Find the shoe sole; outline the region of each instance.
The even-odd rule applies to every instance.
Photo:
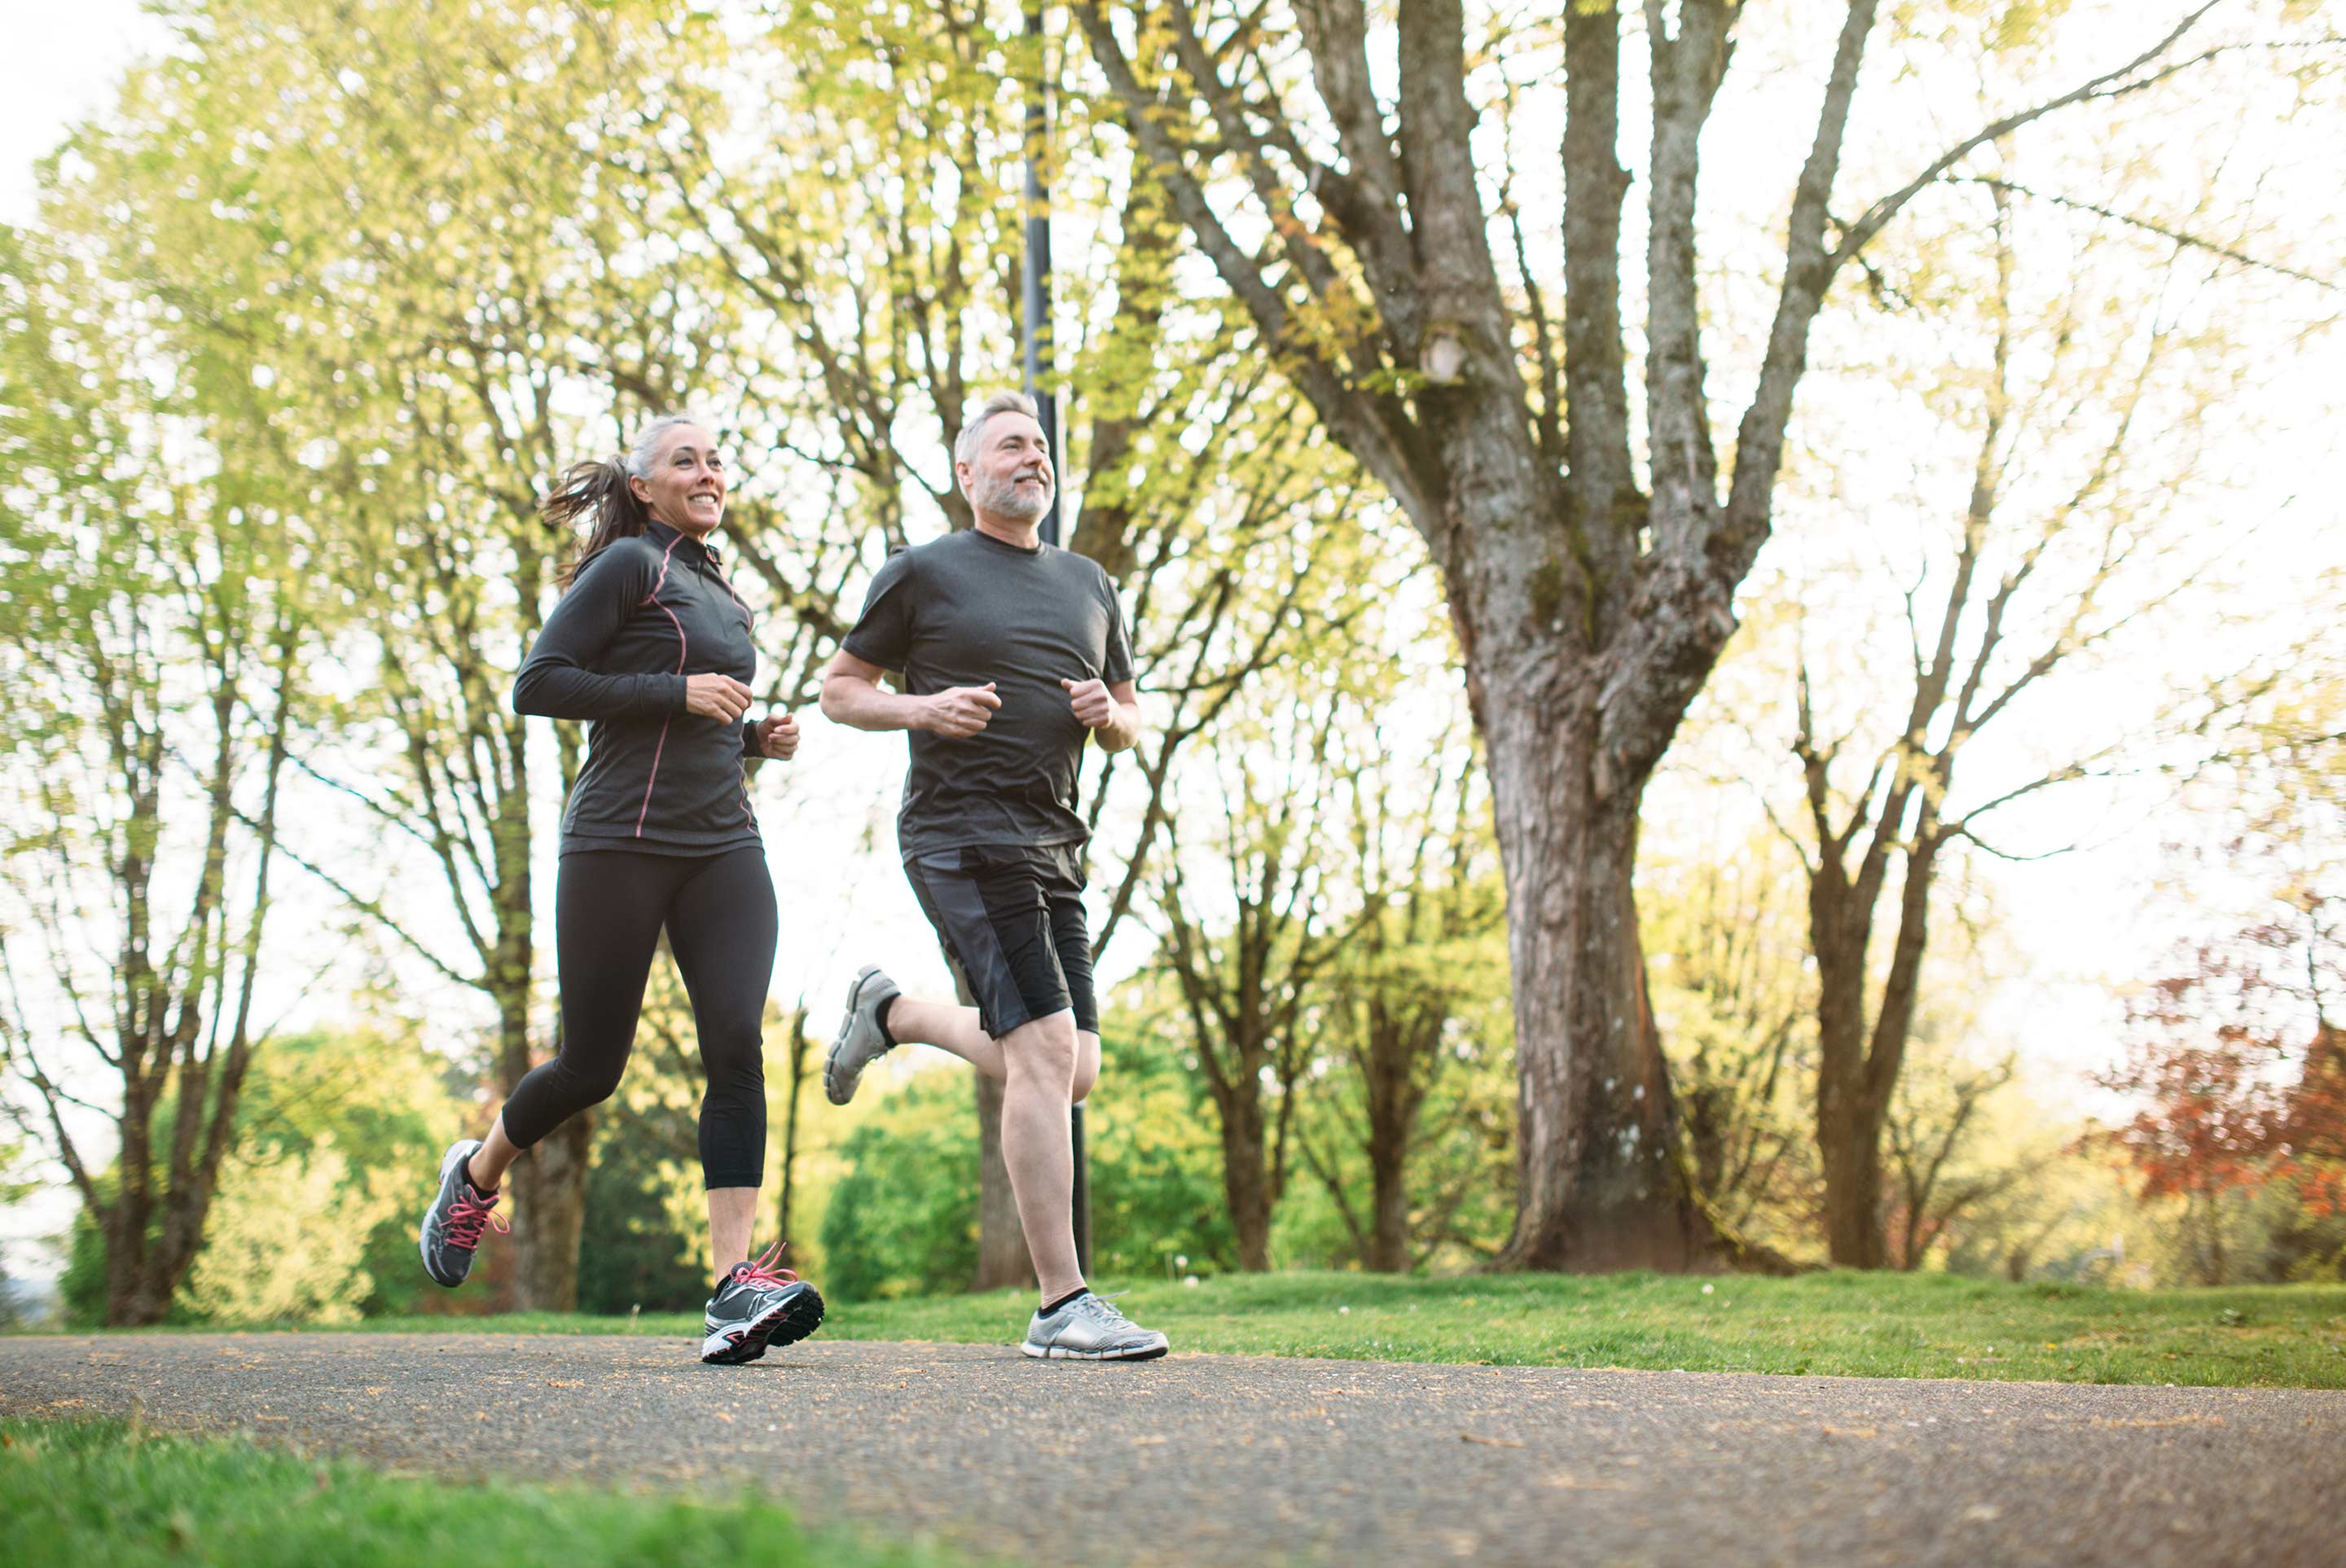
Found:
[[[428,1278],[436,1285],[448,1288],[454,1288],[462,1285],[469,1277],[469,1271],[464,1276],[454,1278],[444,1278],[434,1266],[428,1246],[423,1238],[419,1237],[418,1251]]]
[[[878,965],[872,965],[860,972],[852,986],[847,1006],[840,1029],[826,1057],[824,1074],[824,1090],[827,1099],[836,1106],[850,1104],[860,1083],[861,1069],[857,1074],[855,1082],[849,1084],[842,1095],[836,1086],[836,1076],[839,1056],[855,1023],[862,991],[867,983],[882,972]]]
[[[1160,1358],[1168,1353],[1170,1344],[1160,1344],[1128,1349],[1107,1349],[1096,1351],[1081,1351],[1056,1346],[1048,1347],[1039,1346],[1029,1341],[1020,1344],[1020,1350],[1028,1357],[1035,1359],[1063,1359],[1094,1360],[1123,1360],[1138,1361]]]
[[[818,1291],[811,1286],[776,1306],[762,1318],[744,1327],[723,1329],[705,1336],[701,1359],[704,1363],[717,1365],[744,1364],[760,1358],[769,1348],[785,1346],[801,1340],[815,1331],[824,1319],[824,1306]]]
[[[434,1267],[426,1233],[420,1228],[417,1247],[428,1278],[434,1283],[447,1288],[459,1288],[469,1277],[469,1268],[453,1279],[445,1278]],[[460,1156],[459,1150],[464,1150],[465,1141],[461,1141],[445,1154],[439,1172],[441,1190],[444,1191],[452,1164],[458,1158],[469,1158],[469,1149]],[[471,1141],[473,1150],[481,1146],[477,1141]]]

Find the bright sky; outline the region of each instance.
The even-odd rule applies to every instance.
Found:
[[[2051,861],[1990,869],[2025,972],[2008,977],[1988,1024],[2031,1054],[2076,1071],[2105,1058],[2115,1011],[2106,982],[2135,976],[2170,940],[2177,913],[2154,897],[2165,843],[2184,835],[2154,810],[2120,822],[2093,820],[2103,798],[2079,794],[2047,804],[2029,836],[2040,841],[2086,840],[2096,847]],[[823,773],[760,780],[760,809],[770,824],[790,824],[769,837],[785,924],[774,993],[786,1003],[806,993],[827,1032],[834,998],[857,963],[884,955],[914,987],[941,988],[945,977],[912,900],[894,871],[888,824],[902,771],[902,741],[839,732],[811,714],[804,758],[827,757]],[[2346,492],[2346,458],[2334,436],[2336,355],[2285,364],[2245,395],[2271,415],[2264,443],[2235,459],[2247,476],[2234,516],[2277,521],[2257,549],[2276,616],[2299,608],[2307,565],[2340,558],[2337,495]],[[86,0],[72,8],[21,9],[10,21],[11,93],[0,97],[0,222],[30,220],[35,168],[74,121],[103,109],[121,70],[162,34],[134,0]],[[1706,140],[1708,185],[1726,189],[1735,161],[1768,164],[1753,177],[1782,185],[1771,161],[1749,148],[1782,138],[1729,128]],[[72,1207],[63,1191],[0,1216],[0,1249],[58,1230]],[[1148,944],[1145,932],[1128,928],[1104,966],[1104,979],[1127,973]],[[291,918],[331,930],[332,911],[321,903]],[[2053,711],[2035,722],[2057,730],[2064,716]],[[452,1031],[485,1021],[455,1019]]]
[[[138,0],[79,0],[75,5],[14,6],[8,22],[9,89],[0,96],[0,222],[22,225],[34,217],[35,166],[57,146],[70,125],[107,107],[121,71],[144,49],[157,46],[165,34],[154,18],[145,14]]]

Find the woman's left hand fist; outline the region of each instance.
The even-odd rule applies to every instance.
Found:
[[[799,745],[799,730],[794,718],[787,712],[770,716],[760,723],[758,731],[761,756],[769,759],[788,759],[793,756]]]

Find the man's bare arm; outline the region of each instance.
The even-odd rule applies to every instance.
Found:
[[[960,738],[981,732],[1000,703],[991,682],[983,687],[952,688],[924,697],[885,691],[879,684],[884,670],[842,651],[834,657],[825,675],[820,703],[822,713],[835,722],[867,731],[924,730]]]

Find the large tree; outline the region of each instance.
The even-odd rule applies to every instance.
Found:
[[[270,1029],[254,1010],[267,949],[282,946],[282,922],[268,932],[289,722],[314,644],[293,561],[315,535],[299,494],[231,460],[270,411],[246,357],[180,353],[124,270],[135,249],[82,192],[51,193],[45,214],[56,231],[34,246],[0,231],[0,539],[10,560],[8,594],[0,596],[0,679],[17,711],[0,759],[7,830],[0,890],[0,1105],[64,1165],[104,1246],[104,1319],[113,1326],[159,1322],[196,1258],[233,1143],[244,1079]]]
[[[2191,148],[2075,149],[2012,139],[1984,150],[1960,188],[1874,249],[1868,308],[1847,322],[1916,344],[1921,351],[1836,378],[1840,406],[1810,423],[1800,509],[1810,538],[1784,580],[1798,658],[1778,700],[1727,704],[1790,729],[1779,741],[1798,761],[1802,807],[1794,847],[1803,859],[1816,980],[1816,1130],[1830,1257],[1843,1267],[1879,1268],[1915,1252],[1890,1245],[1885,1204],[1913,1213],[1911,1175],[1886,1180],[1882,1149],[1942,919],[1940,883],[1970,855],[2007,853],[2026,830],[2018,810],[2086,779],[2204,753],[2215,718],[2267,680],[2209,675],[2211,651],[2195,642],[2190,664],[2171,659],[2177,630],[2221,625],[2239,551],[2216,430],[2254,417],[2242,381],[2331,309],[2314,278],[2282,264],[2290,247],[2232,155]],[[1913,483],[1882,485],[1892,452],[1906,456]],[[2013,755],[2032,721],[2041,727],[2025,759]],[[2063,198],[2064,184],[2097,194],[2088,204]],[[1870,508],[1844,504],[1869,489],[1883,499]]]
[[[1707,332],[1725,305],[1704,295],[1698,265],[1703,130],[1726,81],[1747,7],[1731,0],[1646,0],[1641,40],[1651,89],[1642,332],[1624,307],[1623,7],[1607,0],[1575,0],[1561,22],[1563,299],[1554,303],[1524,248],[1504,156],[1478,159],[1477,115],[1494,95],[1484,60],[1544,42],[1469,16],[1463,0],[1411,0],[1386,24],[1359,0],[1117,5],[1076,0],[1072,8],[1138,156],[1285,375],[1417,526],[1443,573],[1492,777],[1509,905],[1520,1088],[1519,1219],[1503,1261],[1527,1268],[1697,1267],[1717,1257],[1724,1238],[1683,1180],[1668,1078],[1647,999],[1632,886],[1643,788],[1736,625],[1735,595],[1770,530],[1774,491],[1813,324],[1834,280],[1911,201],[1998,138],[2056,109],[2144,92],[2203,57],[2179,52],[2215,5],[2201,5],[2076,86],[2011,111],[1918,163],[1914,176],[1861,209],[1834,196],[1879,0],[1851,0],[1841,20],[1780,240],[1780,274],[1747,399],[1723,463],[1705,382]],[[1643,421],[1633,420],[1627,372],[1635,340],[1644,348]]]
[[[613,446],[619,415],[681,401],[724,318],[680,293],[617,224],[620,198],[597,180],[608,146],[633,124],[603,52],[617,32],[639,70],[661,36],[639,6],[586,24],[563,10],[502,5],[465,18],[400,5],[264,0],[231,5],[190,2],[175,15],[186,47],[134,79],[125,102],[144,114],[86,148],[111,182],[126,229],[166,242],[125,248],[180,340],[204,351],[244,353],[286,406],[235,458],[309,495],[326,541],[309,564],[343,603],[370,609],[338,652],[366,677],[293,740],[295,767],[364,813],[391,857],[355,856],[301,823],[283,849],[436,975],[486,1004],[491,1079],[505,1092],[558,1042],[543,1021],[534,895],[549,773],[507,693],[570,541],[549,535],[536,507],[546,479],[571,455]],[[559,1129],[515,1168],[517,1278],[525,1303],[556,1310],[572,1306],[591,1123],[584,1116]],[[555,771],[568,773],[576,738],[566,732]]]

